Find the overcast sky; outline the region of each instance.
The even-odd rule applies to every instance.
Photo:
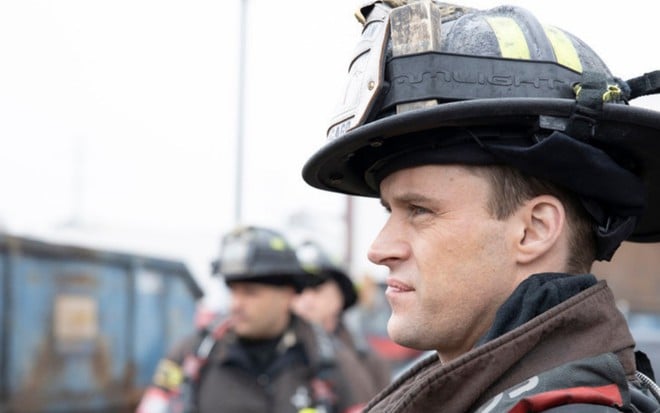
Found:
[[[150,254],[184,260],[203,283],[208,278],[208,264],[218,248],[220,236],[235,224],[235,201],[240,1],[94,0],[8,0],[0,3],[0,188],[0,223],[9,233]],[[344,197],[309,188],[299,175],[306,158],[323,143],[327,122],[339,98],[347,65],[361,29],[352,14],[363,1],[337,0],[327,2],[250,0],[248,4],[244,130],[243,222],[291,229],[290,218],[301,215],[313,218],[300,232],[322,236],[335,254],[342,254]],[[615,75],[626,79],[660,68],[660,56],[655,45],[660,29],[648,2],[510,1],[528,8],[543,22],[562,27],[583,39],[602,57]],[[376,271],[365,259],[366,248],[385,216],[374,199],[357,203],[355,267],[357,271]],[[465,4],[485,9],[501,2],[482,0]],[[638,104],[659,107],[657,99],[648,99]]]

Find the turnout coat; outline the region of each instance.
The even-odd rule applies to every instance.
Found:
[[[194,335],[179,343],[159,364],[152,387],[147,391],[137,411],[137,413],[298,413],[302,411],[324,411],[330,413],[351,413],[360,411],[379,389],[373,387],[369,378],[363,370],[355,368],[355,357],[344,353],[322,329],[293,315],[291,323],[278,342],[273,356],[262,366],[255,365],[244,347],[230,328],[222,329],[215,328]],[[202,359],[198,356],[204,347],[211,349]]]
[[[369,403],[365,412],[409,413],[428,412],[458,413],[471,412],[563,412],[654,411],[660,406],[652,394],[658,388],[648,378],[636,372],[635,343],[624,318],[615,305],[613,294],[604,281],[597,282],[592,275],[572,276],[560,274],[535,275],[519,287],[499,311],[488,338],[464,355],[446,364],[441,363],[436,355],[430,356],[405,373]],[[577,293],[565,299],[561,293],[566,284],[578,289]],[[595,406],[601,410],[591,410]]]

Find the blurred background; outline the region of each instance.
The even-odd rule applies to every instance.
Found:
[[[342,92],[348,64],[361,29],[352,13],[365,2],[349,0],[327,2],[244,0],[130,0],[108,2],[95,0],[25,1],[0,2],[0,277],[0,412],[114,411],[136,399],[166,347],[194,326],[191,321],[200,306],[211,312],[223,312],[227,294],[210,270],[223,234],[238,224],[257,224],[283,230],[294,242],[312,237],[348,266],[357,283],[363,286],[365,308],[374,315],[366,331],[394,361],[415,355],[388,348],[383,327],[388,315],[381,288],[384,270],[368,263],[365,252],[386,216],[377,201],[328,193],[307,187],[300,176],[307,157],[323,144],[328,120]],[[660,55],[654,49],[656,21],[646,2],[635,0],[613,6],[558,0],[553,2],[509,1],[504,3],[525,6],[543,22],[560,26],[581,38],[601,56],[616,76],[626,79],[660,68]],[[636,330],[640,344],[659,361],[660,253],[658,245],[625,245],[611,263],[598,264],[593,272],[609,281]],[[659,98],[641,98],[633,104],[660,109]],[[486,9],[503,2],[476,0],[465,5]]]

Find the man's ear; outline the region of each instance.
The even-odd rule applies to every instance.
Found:
[[[517,244],[518,258],[518,262],[525,264],[532,262],[552,250],[560,247],[559,243],[563,240],[561,236],[565,231],[566,213],[562,203],[558,198],[548,195],[541,195],[529,200],[522,206],[518,212],[521,224],[522,232]]]

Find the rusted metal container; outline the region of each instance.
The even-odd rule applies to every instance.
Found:
[[[133,410],[144,388],[149,384],[159,358],[179,339],[192,331],[196,303],[203,293],[183,262],[152,257],[55,244],[16,236],[0,235],[0,413],[103,412],[128,412]]]

